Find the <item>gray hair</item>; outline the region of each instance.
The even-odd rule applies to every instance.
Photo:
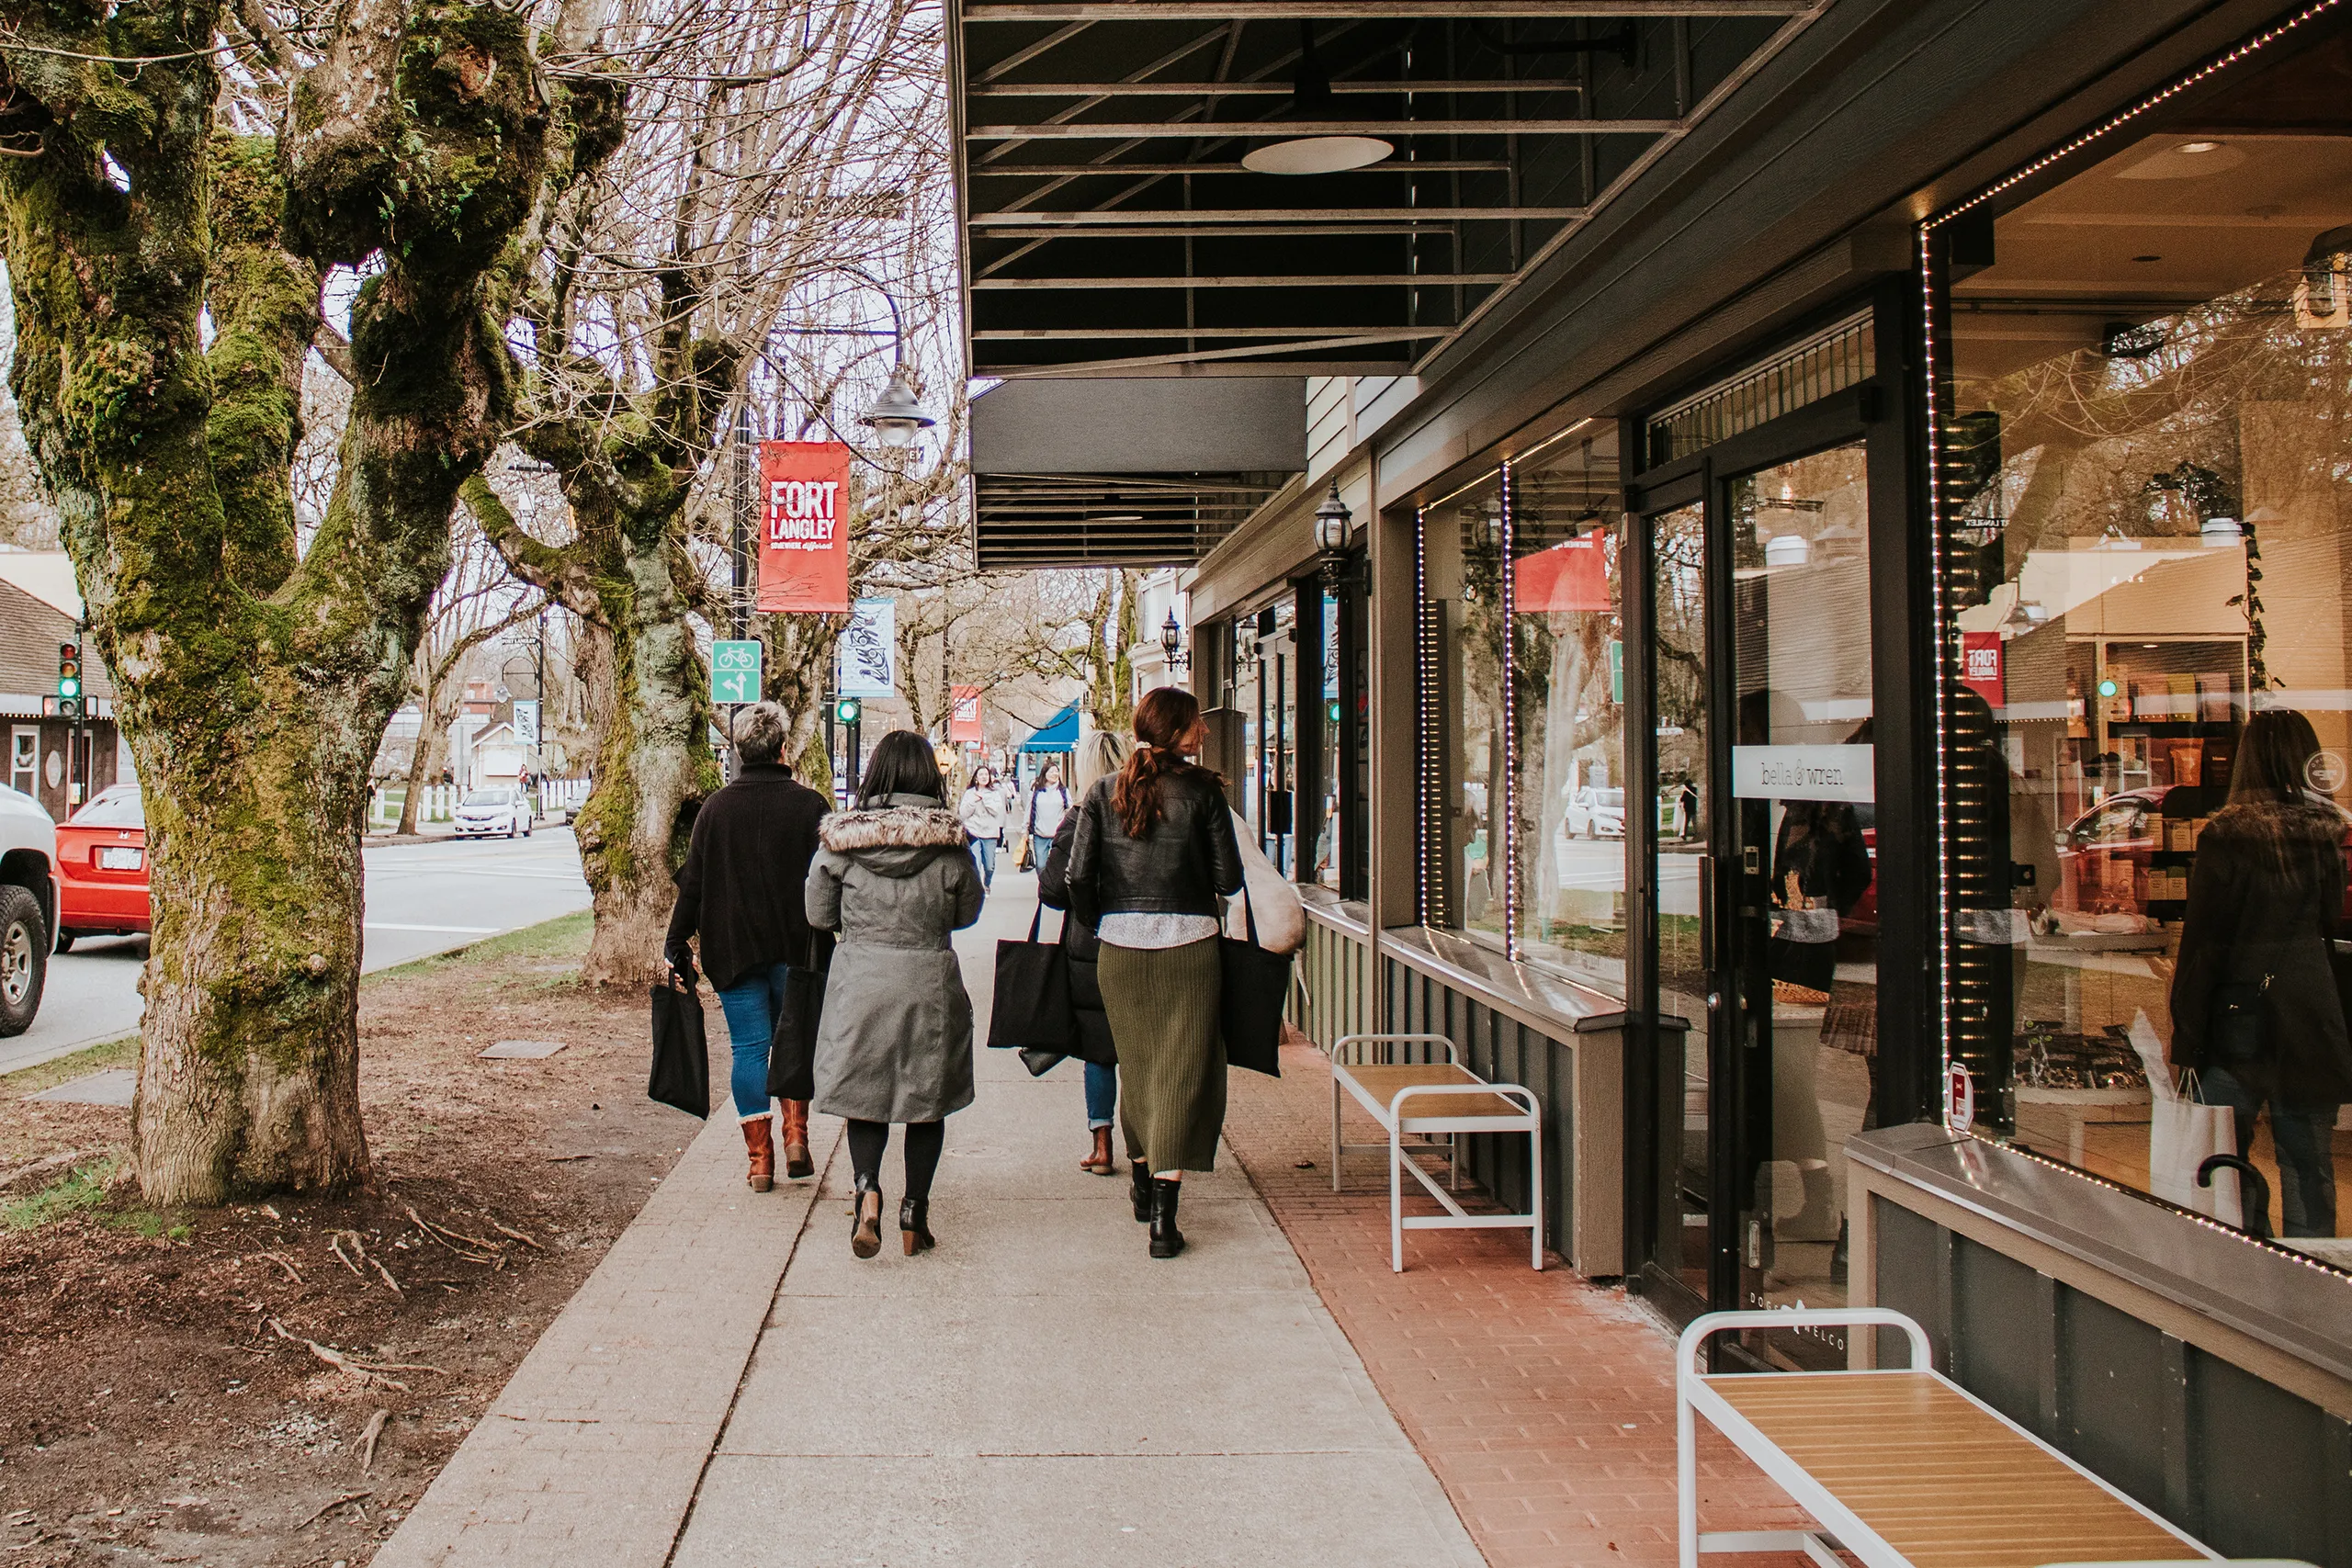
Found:
[[[777,764],[790,727],[783,709],[775,703],[763,701],[749,705],[733,721],[732,737],[740,760],[748,767]]]
[[[1117,773],[1124,766],[1128,750],[1128,741],[1125,736],[1107,730],[1094,730],[1080,740],[1073,756],[1071,773],[1074,793],[1083,794],[1101,779]]]

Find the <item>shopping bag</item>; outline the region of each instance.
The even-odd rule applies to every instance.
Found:
[[[1013,869],[1021,871],[1032,870],[1032,835],[1023,833],[1016,836],[1013,856]]]
[[[2199,1103],[2194,1071],[2184,1073],[2182,1087],[2177,1090],[2154,1028],[2143,1010],[2137,1012],[2128,1036],[2143,1064],[2151,1091],[2150,1193],[2158,1199],[2235,1227],[2244,1223],[2238,1173],[2225,1168],[2214,1171],[2211,1188],[2199,1186],[2198,1170],[2211,1155],[2237,1155],[2233,1113],[2229,1107]]]
[[[648,1089],[649,1098],[702,1119],[708,1115],[708,1059],[704,1016],[697,993],[690,980],[680,985],[658,984],[650,989],[652,1055]]]
[[[1045,907],[1039,905],[1026,940],[1001,940],[998,944],[995,982],[988,1043],[991,1048],[1036,1047],[1068,1052],[1079,1042],[1067,954],[1058,939],[1047,942],[1037,940]]]
[[[1220,937],[1220,1020],[1227,1065],[1280,1077],[1279,1052],[1292,969],[1291,956],[1261,946],[1246,879],[1242,897],[1247,940]]]
[[[1280,954],[1295,954],[1304,944],[1306,931],[1304,903],[1296,888],[1259,848],[1257,832],[1237,812],[1232,818],[1237,843],[1243,863],[1245,905],[1261,918],[1256,941],[1260,946]],[[1235,930],[1229,911],[1226,922],[1227,933],[1238,940],[1241,933]]]
[[[771,1044],[766,1089],[772,1100],[808,1100],[814,1097],[813,1055],[820,1027],[832,939],[824,933],[812,933],[806,952],[788,968]]]

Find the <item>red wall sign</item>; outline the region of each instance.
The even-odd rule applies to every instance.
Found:
[[[951,705],[948,736],[950,741],[978,741],[984,739],[981,712],[981,691],[978,686],[956,685],[950,688]]]
[[[2002,640],[1998,632],[1970,632],[1962,633],[1962,682],[1996,709],[2005,705],[2004,654]]]
[[[763,502],[756,608],[762,612],[844,613],[850,609],[846,523],[851,449],[842,443],[762,442],[760,453]]]

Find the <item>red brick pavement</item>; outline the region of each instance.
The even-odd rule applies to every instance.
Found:
[[[1523,1231],[1408,1232],[1406,1273],[1390,1271],[1384,1163],[1375,1155],[1353,1155],[1345,1191],[1331,1192],[1328,1159],[1330,1077],[1323,1055],[1309,1044],[1285,1045],[1281,1080],[1235,1073],[1226,1136],[1406,1432],[1426,1457],[1492,1568],[1561,1568],[1619,1564],[1669,1568],[1675,1562],[1675,1445],[1671,1336],[1660,1321],[1622,1290],[1596,1287],[1555,1259],[1542,1275],[1530,1269]],[[1755,1468],[1702,1427],[1701,1520],[1710,1530],[1800,1528],[1805,1517]],[[1351,1142],[1378,1136],[1365,1118],[1347,1134]],[[1742,1568],[1767,1568],[1779,1559],[1747,1557]]]

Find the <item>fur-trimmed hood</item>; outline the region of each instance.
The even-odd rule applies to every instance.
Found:
[[[818,829],[821,849],[847,857],[876,874],[892,876],[912,875],[944,851],[967,852],[968,842],[963,825],[955,811],[938,806],[894,804],[902,800],[925,797],[891,796],[892,804],[878,807],[836,812],[824,817]]]

